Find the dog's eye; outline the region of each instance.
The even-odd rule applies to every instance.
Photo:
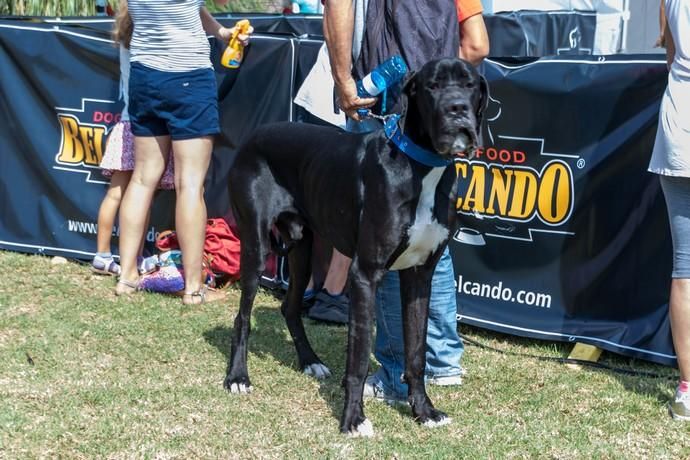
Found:
[[[465,85],[465,87],[470,89],[475,87],[475,84],[472,82],[467,82]]]
[[[429,89],[433,91],[434,90],[436,90],[440,88],[440,85],[436,82],[431,82],[428,86]]]

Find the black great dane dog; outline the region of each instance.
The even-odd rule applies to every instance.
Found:
[[[406,364],[404,378],[409,388],[408,400],[416,421],[431,426],[451,421],[445,414],[435,409],[425,391],[424,378],[427,318],[432,272],[455,226],[456,177],[451,158],[460,153],[472,157],[477,146],[482,115],[487,99],[487,84],[470,64],[457,58],[431,61],[406,80],[402,96],[403,115],[389,131],[380,130],[365,134],[350,133],[334,128],[295,123],[268,124],[258,128],[240,150],[229,175],[230,200],[241,238],[241,305],[234,324],[231,355],[224,386],[233,393],[250,392],[247,358],[251,308],[271,245],[271,230],[276,227],[289,248],[290,285],[281,309],[296,348],[300,369],[320,379],[331,374],[310,346],[301,319],[302,297],[309,280],[313,233],[318,235],[353,260],[349,275],[350,308],[346,373],[344,377],[345,403],[340,423],[341,432],[368,436],[374,432],[363,411],[362,394],[368,367],[376,287],[387,270],[399,270],[403,315]],[[410,158],[391,140],[396,137],[433,157],[433,167]]]

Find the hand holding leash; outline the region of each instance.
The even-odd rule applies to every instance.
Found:
[[[354,79],[350,78],[341,85],[336,84],[336,103],[347,115],[349,117],[356,121],[361,121],[362,119],[357,112],[358,109],[367,109],[373,106],[377,100],[376,98],[363,98],[358,96],[356,85]]]

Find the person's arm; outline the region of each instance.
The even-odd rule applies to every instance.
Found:
[[[670,28],[668,27],[667,20],[664,14],[664,21],[665,25],[664,30],[664,42],[666,50],[666,54],[667,66],[670,71],[670,69],[675,57],[675,52],[676,52],[674,39],[671,32]]]
[[[665,0],[660,0],[659,18],[660,34],[655,44],[655,47],[660,47],[665,48],[666,44],[665,30],[666,28],[665,5]]]
[[[330,63],[339,105],[342,110],[351,118],[359,120],[356,110],[360,108],[366,108],[372,106],[376,102],[376,98],[361,98],[357,96],[356,84],[351,74],[352,52],[352,43],[354,31],[354,10],[352,0],[328,0],[324,7],[323,24],[324,36],[328,50]]]
[[[479,65],[481,62],[489,53],[490,48],[488,35],[482,14],[476,14],[467,18],[460,23],[460,39],[461,41],[459,53],[459,57],[468,61],[475,66]]]
[[[221,25],[210,13],[205,6],[200,8],[200,16],[203,28],[206,33],[214,36],[220,40],[224,41],[228,41],[231,35],[231,29],[226,28]]]
[[[205,6],[200,8],[200,16],[203,28],[206,33],[214,36],[224,42],[228,42],[236,28],[227,28],[221,25],[210,13]],[[251,33],[253,33],[253,27],[250,27],[248,35],[243,34],[238,36],[241,43],[246,46],[248,44]],[[223,5],[227,4],[227,0],[218,0],[215,4]]]

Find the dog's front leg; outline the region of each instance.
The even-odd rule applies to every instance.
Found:
[[[384,273],[382,269],[362,268],[356,256],[352,263],[350,271],[350,309],[346,371],[343,381],[345,389],[345,403],[340,425],[341,432],[356,436],[373,436],[373,428],[370,422],[365,417],[363,407],[363,389],[368,370],[368,363],[371,346],[371,337],[376,287]]]
[[[408,400],[412,409],[413,415],[418,422],[428,426],[436,426],[450,423],[451,419],[444,413],[435,409],[425,390],[424,376],[426,361],[426,340],[431,289],[431,280],[435,264],[430,267],[426,266],[407,269],[399,271],[402,307],[403,329],[403,335],[406,361],[404,377],[408,387]]]

